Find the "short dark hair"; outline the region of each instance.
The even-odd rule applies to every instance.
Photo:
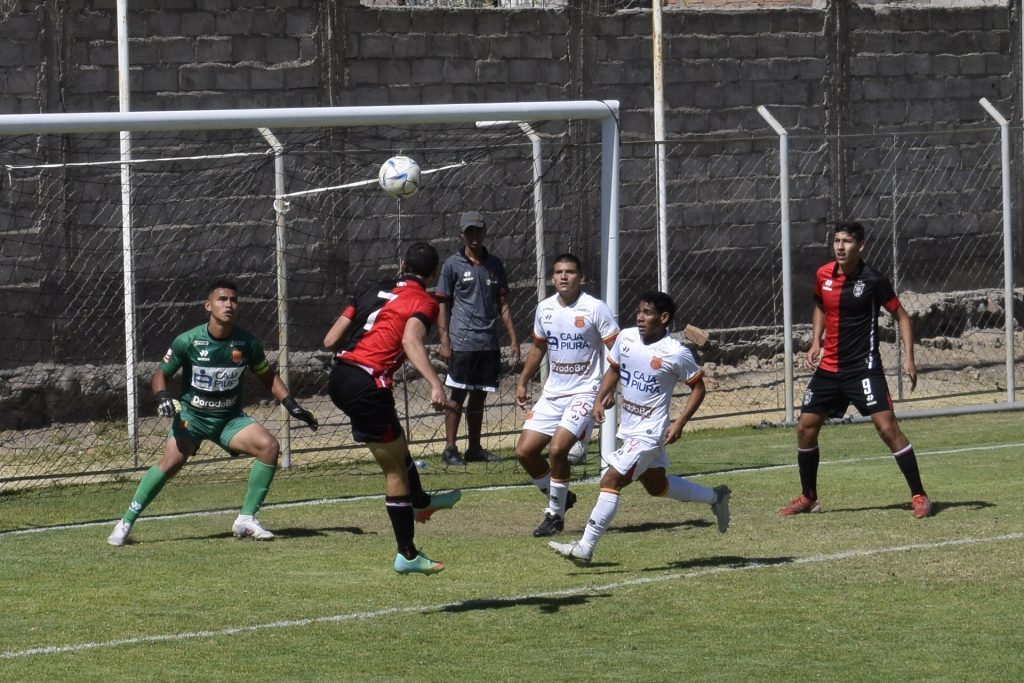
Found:
[[[859,243],[863,243],[865,238],[865,229],[861,223],[854,221],[841,221],[834,224],[833,236],[839,232],[846,232]]]
[[[414,243],[407,248],[404,259],[405,267],[406,272],[426,278],[432,275],[436,268],[439,262],[439,255],[436,249],[431,245],[423,241]]]
[[[226,289],[234,291],[237,293],[239,291],[238,287],[234,281],[224,278],[218,278],[211,282],[208,287],[206,292],[208,297],[217,289]]]
[[[585,272],[581,260],[574,253],[565,252],[555,257],[552,261],[552,270],[554,269],[554,265],[560,262],[569,262],[574,264],[581,275]]]
[[[654,290],[650,290],[640,295],[639,299],[641,303],[648,303],[659,313],[669,313],[669,323],[671,323],[675,316],[677,308],[675,303],[671,296],[664,292]]]

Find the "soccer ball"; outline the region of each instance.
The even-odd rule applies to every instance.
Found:
[[[386,193],[395,198],[405,198],[410,197],[418,191],[420,183],[421,172],[419,164],[411,158],[406,156],[396,156],[389,159],[382,164],[378,176],[379,185]]]
[[[580,440],[573,445],[567,455],[569,461],[571,465],[578,465],[586,462],[589,440]]]

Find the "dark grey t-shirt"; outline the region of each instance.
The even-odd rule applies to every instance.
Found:
[[[463,249],[448,258],[443,264],[436,288],[437,297],[449,305],[449,336],[452,350],[473,351],[499,348],[497,325],[500,315],[499,296],[509,292],[506,270],[502,261],[485,250],[483,261],[476,265],[465,256]]]

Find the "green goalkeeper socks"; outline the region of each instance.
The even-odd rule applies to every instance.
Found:
[[[128,510],[123,517],[124,521],[130,524],[135,522],[138,517],[159,493],[168,479],[166,475],[154,464],[145,474],[138,486]]]
[[[240,512],[244,515],[255,515],[268,493],[272,481],[276,472],[276,467],[268,465],[255,459],[249,475],[247,492]]]

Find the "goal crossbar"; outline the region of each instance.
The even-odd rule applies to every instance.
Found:
[[[236,110],[202,110],[127,112],[31,114],[0,115],[0,135],[84,133],[99,132],[234,129],[254,127],[316,127],[394,124],[471,123],[482,120],[501,120],[542,121],[560,119],[617,119],[619,107],[618,100],[602,101],[579,101],[381,106],[246,109]]]

